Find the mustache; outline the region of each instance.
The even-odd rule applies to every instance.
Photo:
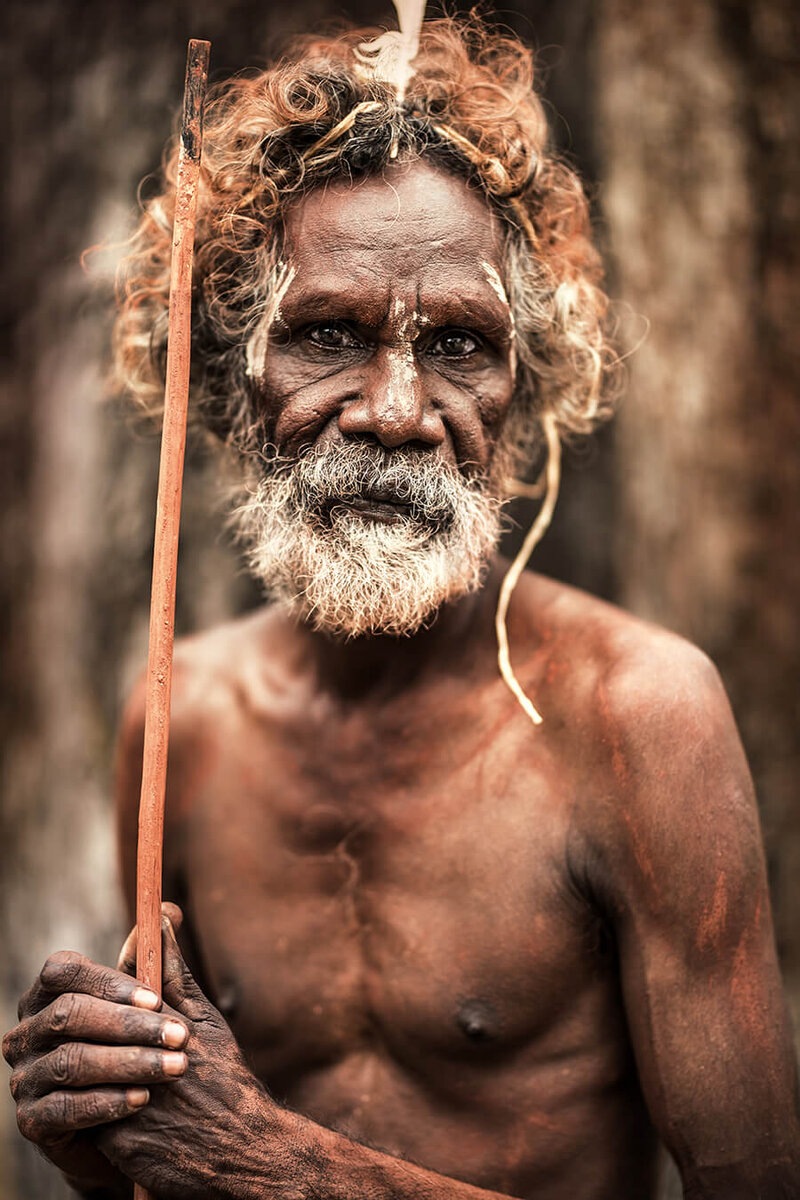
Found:
[[[310,448],[293,459],[272,460],[270,475],[284,477],[290,488],[290,505],[298,512],[311,517],[323,525],[329,525],[335,517],[339,503],[354,500],[378,501],[392,504],[406,510],[402,515],[412,523],[438,530],[446,530],[453,522],[458,505],[467,493],[485,493],[487,480],[482,476],[467,478],[455,467],[428,451],[405,447],[390,449],[368,442],[344,442]]]

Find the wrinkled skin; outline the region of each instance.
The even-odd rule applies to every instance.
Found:
[[[193,1196],[202,1192],[210,1174],[216,1179],[224,1177],[230,1156],[227,1147],[239,1138],[264,1137],[265,1092],[247,1067],[227,1023],[202,994],[182,961],[169,917],[180,922],[182,914],[174,905],[165,905],[163,1002],[153,1011],[157,998],[132,980],[135,964],[135,931],[127,943],[117,972],[101,967],[79,955],[63,952],[52,956],[20,1006],[21,1023],[6,1041],[4,1052],[15,1064],[11,1088],[19,1103],[20,1126],[70,1178],[95,1189],[126,1192],[125,1176],[136,1175],[157,1191],[165,1175],[173,1184],[171,1195]],[[206,1129],[218,1130],[219,1161],[209,1161]],[[221,1094],[206,1083],[223,1074],[227,1085]],[[123,1040],[129,1048],[126,1052],[93,1042]],[[115,1122],[135,1112],[137,1119],[124,1126]],[[80,1127],[101,1129],[89,1136]]]
[[[183,949],[196,981],[166,928],[164,1009],[153,1013],[125,975],[62,955],[51,961],[22,1004],[22,1022],[5,1040],[22,1130],[89,1194],[124,1195],[130,1177],[169,1197],[265,1197],[643,1200],[655,1196],[658,1137],[678,1160],[688,1197],[780,1199],[800,1191],[796,1088],[789,1031],[776,964],[755,802],[731,715],[714,669],[693,647],[571,589],[529,574],[515,593],[508,626],[516,670],[546,720],[535,730],[498,677],[492,623],[500,577],[496,564],[481,594],[445,607],[432,628],[406,640],[376,638],[337,643],[271,609],[182,643],[177,650],[167,817],[165,893],[184,906]],[[261,400],[281,451],[330,439],[373,438],[388,448],[412,444],[468,470],[489,467],[514,386],[510,320],[484,266],[501,269],[500,232],[479,196],[458,181],[416,166],[380,180],[313,193],[289,216],[286,251],[295,270],[263,369]],[[124,720],[119,757],[119,828],[125,886],[131,900],[144,707],[138,691]],[[153,1054],[168,1016],[188,1030],[172,1078]],[[144,1106],[133,1113],[123,1085],[149,1086]],[[57,1047],[86,1046],[73,1058]]]

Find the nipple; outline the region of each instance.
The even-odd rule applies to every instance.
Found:
[[[496,1037],[496,1022],[488,1005],[478,1000],[465,1001],[457,1014],[457,1024],[466,1037],[473,1041],[480,1042],[492,1040]]]

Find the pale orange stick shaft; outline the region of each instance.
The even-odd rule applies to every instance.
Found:
[[[137,866],[137,977],[160,995],[162,982],[161,909],[164,809],[168,750],[178,544],[190,368],[192,262],[202,140],[202,110],[206,87],[210,48],[207,41],[190,40],[188,48],[171,263],[166,383],[160,461],[151,596],[142,783],[140,800]],[[134,1190],[135,1200],[148,1200],[149,1193],[138,1184]]]

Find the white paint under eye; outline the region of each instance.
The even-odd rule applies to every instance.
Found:
[[[253,335],[246,345],[246,373],[248,377],[255,378],[259,383],[263,380],[269,335],[273,324],[280,315],[280,305],[296,273],[295,267],[280,262],[277,271],[276,284],[266,308],[264,315]]]

